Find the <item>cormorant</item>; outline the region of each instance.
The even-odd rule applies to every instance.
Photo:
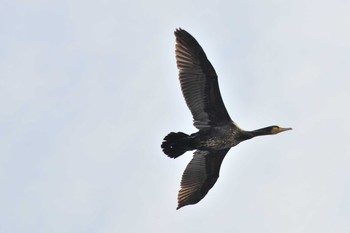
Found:
[[[276,126],[271,126],[251,131],[246,131],[238,127],[236,123],[232,121],[224,105],[220,92],[218,84],[218,77],[213,67],[207,58],[205,53],[195,38],[186,31],[180,28],[174,32],[176,39],[176,58],[182,92],[188,107],[191,112],[193,117],[194,125],[199,131],[189,135],[182,132],[172,132],[167,135],[162,143],[161,147],[166,155],[171,158],[176,158],[187,151],[196,150],[191,161],[187,166],[182,176],[181,184],[181,188],[178,194],[178,209],[184,206],[197,203],[204,197],[217,181],[221,164],[225,156],[230,149],[245,140],[258,136],[276,134],[288,130],[292,128],[283,128]]]

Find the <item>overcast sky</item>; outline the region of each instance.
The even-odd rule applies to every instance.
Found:
[[[1,0],[0,5],[0,233],[84,233],[88,232],[109,233],[135,232],[156,233],[194,232],[285,233],[346,233],[350,232],[350,28],[350,2],[346,0],[306,0],[284,1],[280,0],[216,1],[156,1],[104,0],[100,1],[64,0]],[[282,127],[293,127],[293,130],[274,136],[261,137],[245,142],[229,151],[221,168],[220,178],[214,187],[200,203],[177,210],[177,194],[182,173],[192,156],[190,152],[175,160],[167,158],[160,149],[162,138],[171,131],[195,132],[191,116],[180,91],[174,53],[175,40],[173,32],[178,27],[184,28],[198,40],[219,75],[219,83],[223,99],[232,119],[244,129],[250,130],[276,124]]]

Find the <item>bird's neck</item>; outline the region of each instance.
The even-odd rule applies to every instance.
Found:
[[[257,136],[271,135],[271,131],[270,131],[269,127],[264,127],[266,128],[263,128],[251,131],[242,131],[242,138],[243,140],[247,140]]]

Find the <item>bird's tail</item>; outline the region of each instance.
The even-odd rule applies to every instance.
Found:
[[[176,158],[185,153],[186,151],[195,149],[193,146],[193,139],[187,134],[180,132],[174,133],[176,132],[171,132],[165,137],[161,147],[166,155],[171,158]]]

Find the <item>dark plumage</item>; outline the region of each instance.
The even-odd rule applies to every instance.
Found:
[[[277,126],[272,126],[252,131],[246,131],[239,128],[231,119],[224,105],[220,92],[218,84],[217,75],[215,71],[198,42],[189,33],[182,29],[175,30],[176,42],[176,54],[177,66],[179,70],[179,78],[183,95],[193,117],[194,125],[199,131],[190,135],[180,132],[176,133],[172,132],[165,137],[161,146],[165,154],[172,158],[176,158],[187,151],[195,150],[193,158],[187,166],[183,174],[181,182],[181,188],[178,195],[178,209],[184,206],[197,203],[204,197],[217,181],[221,164],[228,151],[233,147],[243,141],[257,136],[277,134],[292,128],[281,128]]]

